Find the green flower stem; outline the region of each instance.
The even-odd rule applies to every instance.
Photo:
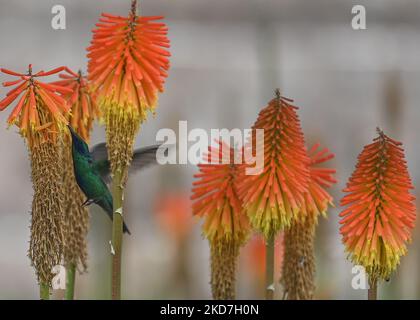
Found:
[[[273,300],[274,296],[274,242],[275,238],[274,234],[271,234],[266,240],[266,276],[265,289],[266,287],[265,295],[265,299],[268,300]]]
[[[43,300],[49,300],[50,298],[50,290],[49,285],[44,283],[40,283],[40,299]]]
[[[112,237],[111,247],[112,263],[112,281],[111,285],[112,291],[112,300],[121,300],[121,253],[122,249],[123,227],[122,206],[123,208],[123,191],[122,182],[123,174],[124,170],[117,170],[113,177],[113,187],[112,191],[114,208],[113,218]]]
[[[76,267],[74,263],[69,263],[66,269],[66,283],[65,300],[73,300],[74,298],[75,281],[76,275]]]
[[[369,283],[368,296],[368,300],[377,300],[377,280],[375,279],[370,279]]]

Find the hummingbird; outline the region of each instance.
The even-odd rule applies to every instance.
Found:
[[[86,143],[74,130],[71,126],[68,126],[72,139],[72,153],[74,172],[77,184],[87,198],[87,199],[81,206],[87,206],[91,204],[98,204],[112,220],[113,218],[113,199],[107,185],[111,181],[110,170],[110,163],[108,159],[108,155],[107,148],[105,143],[100,143],[94,146],[91,151]],[[151,165],[156,163],[156,152],[160,145],[154,145],[137,149],[133,152],[133,157],[129,172],[137,171]],[[123,232],[131,234],[124,221],[123,223]]]

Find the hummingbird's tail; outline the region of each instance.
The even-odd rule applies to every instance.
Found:
[[[124,221],[123,223],[123,232],[129,234],[127,235],[131,235],[131,233],[128,228],[126,224],[125,223]]]
[[[112,197],[104,197],[106,198],[96,202],[107,214],[110,218],[112,222],[113,218],[113,208]],[[131,233],[128,228],[124,221],[123,222],[123,232],[128,234],[131,235]]]

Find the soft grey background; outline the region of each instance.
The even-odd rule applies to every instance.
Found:
[[[260,109],[272,98],[274,88],[280,87],[283,94],[295,100],[308,143],[319,141],[335,152],[339,183],[332,191],[338,204],[342,188],[354,168],[356,158],[363,146],[371,141],[378,125],[395,138],[404,142],[410,172],[415,183],[419,180],[420,172],[418,145],[420,110],[420,0],[212,0],[142,0],[141,5],[143,15],[164,15],[170,31],[172,57],[170,75],[155,118],[151,118],[142,128],[136,144],[140,146],[154,143],[157,130],[163,127],[177,128],[178,120],[187,120],[189,128],[250,128]],[[168,190],[184,190],[188,194],[195,166],[178,165],[170,167],[156,167],[131,178],[127,193],[127,221],[134,235],[124,238],[124,298],[210,298],[208,250],[207,242],[200,238],[200,222],[195,222],[186,256],[188,291],[171,276],[177,250],[156,222],[153,211],[154,203]],[[91,37],[91,30],[102,12],[126,15],[130,1],[34,0],[0,0],[0,66],[23,72],[31,62],[36,70],[66,65],[73,69],[86,69],[86,49]],[[26,147],[14,127],[6,130],[8,109],[0,115],[0,298],[38,299],[38,288],[27,255],[32,191]],[[330,211],[328,220],[321,221],[317,241],[317,298],[364,299],[367,292],[351,288],[351,265],[346,259],[338,231],[338,208]],[[110,223],[99,209],[92,207],[89,240],[89,272],[77,281],[77,298],[107,298],[109,294],[109,253]],[[415,229],[414,241],[392,281],[382,286],[382,298],[420,298],[419,255],[419,236]],[[261,298],[261,293],[252,286],[252,273],[241,264],[238,289],[238,298]],[[364,4],[367,10],[367,30],[355,31],[351,28],[351,7],[356,4]],[[56,4],[65,5],[67,15],[67,30],[51,29],[51,7]],[[93,144],[104,140],[104,129],[96,125],[92,139]],[[7,92],[0,87],[1,98]],[[1,75],[0,80],[7,81],[8,77]]]

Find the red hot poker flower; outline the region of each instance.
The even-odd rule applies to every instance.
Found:
[[[55,85],[69,89],[69,91],[64,94],[63,97],[71,108],[71,116],[69,120],[72,127],[85,141],[89,141],[90,132],[93,125],[93,121],[99,114],[95,100],[95,96],[91,90],[86,77],[82,75],[81,71],[75,74],[72,70],[67,70],[67,74],[60,74],[59,76],[62,80],[52,83]]]
[[[55,142],[59,131],[63,129],[67,122],[65,114],[69,112],[69,108],[62,96],[63,95],[70,92],[70,89],[58,85],[45,83],[38,80],[38,78],[55,74],[68,69],[65,67],[60,67],[47,72],[41,71],[34,73],[32,71],[32,65],[29,64],[28,73],[24,74],[1,68],[1,72],[19,78],[16,80],[2,83],[4,87],[15,86],[0,103],[0,112],[17,100],[18,101],[8,119],[9,125],[16,124],[20,129],[20,133],[27,141],[30,147],[35,146],[46,140]]]
[[[378,129],[379,135],[372,144],[366,145],[358,158],[358,163],[344,191],[348,193],[341,201],[341,206],[349,206],[340,214],[342,227],[340,229],[346,249],[350,254],[353,262],[364,266],[372,279],[388,279],[400,262],[400,257],[406,253],[406,243],[411,240],[411,231],[414,226],[416,209],[414,202],[415,198],[409,193],[413,187],[409,175],[401,143],[390,138]]]
[[[245,170],[241,170],[241,177],[238,182],[238,192],[253,226],[264,234],[267,239],[281,229],[289,227],[302,208],[304,201],[304,195],[307,191],[310,177],[309,166],[309,160],[304,143],[304,138],[296,112],[298,108],[290,104],[291,100],[280,96],[278,89],[276,93],[277,97],[270,101],[268,105],[260,113],[257,120],[253,126],[252,143],[253,148],[258,145],[254,131],[258,129],[264,129],[264,168],[262,173],[257,175],[246,175]],[[249,143],[246,148],[250,147]]]
[[[302,208],[303,215],[288,228],[285,232],[285,257],[283,265],[283,276],[281,280],[284,288],[285,297],[289,300],[304,300],[313,299],[314,293],[316,289],[315,284],[315,258],[314,245],[316,225],[320,214],[325,216],[329,205],[332,205],[333,200],[331,196],[325,189],[337,181],[333,177],[335,170],[333,169],[318,166],[324,163],[335,156],[326,148],[318,150],[320,144],[316,143],[308,152],[311,161],[310,166],[310,180],[309,185]]]
[[[167,37],[167,28],[165,24],[154,22],[164,17],[144,17],[136,16],[135,1],[131,13],[127,18],[103,13],[102,17],[93,32],[93,39],[88,50],[89,65],[88,63],[89,78],[98,94],[99,103],[109,107],[116,107],[120,109],[115,111],[133,113],[143,121],[148,111],[153,111],[157,102],[157,93],[163,91],[163,84],[169,68],[169,52],[162,48],[169,48],[169,41]]]
[[[248,219],[243,211],[241,202],[236,191],[237,166],[235,165],[234,150],[220,141],[218,148],[210,147],[206,157],[208,164],[199,164],[200,173],[195,175],[199,180],[193,183],[193,214],[204,217],[203,233],[209,239],[211,258],[211,282],[212,294],[214,299],[235,299],[235,292],[236,266],[240,248],[244,243],[249,233],[249,226]],[[215,163],[216,158],[219,162]]]
[[[193,175],[200,180],[193,182],[193,196],[190,198],[195,201],[193,204],[193,214],[206,218],[203,227],[203,234],[211,241],[224,241],[222,240],[234,241],[240,245],[245,241],[249,231],[248,219],[244,213],[242,208],[242,204],[237,194],[235,181],[237,174],[237,168],[234,163],[234,150],[222,142],[219,142],[219,148],[209,147],[209,152],[206,156],[208,164],[199,164],[200,173]],[[220,159],[220,162],[214,164],[214,159]]]
[[[329,151],[328,148],[323,148],[322,150],[318,150],[320,144],[316,142],[308,152],[310,159],[310,181],[308,191],[305,196],[304,206],[302,210],[305,212],[305,216],[309,214],[313,215],[312,220],[316,223],[319,215],[325,216],[329,205],[333,206],[333,197],[325,190],[337,182],[334,176],[337,170],[328,168],[318,166],[334,158],[334,154]]]
[[[17,102],[8,120],[9,125],[16,124],[20,129],[20,133],[26,140],[30,155],[31,167],[31,175],[34,192],[31,215],[31,235],[28,254],[35,269],[40,286],[41,299],[49,299],[49,288],[54,275],[52,269],[62,261],[64,244],[63,233],[64,226],[63,209],[64,190],[63,185],[63,168],[61,158],[61,146],[58,137],[64,132],[67,122],[66,118],[69,108],[62,96],[69,92],[68,88],[39,81],[40,77],[52,75],[68,69],[64,66],[47,72],[41,71],[33,74],[31,64],[28,73],[24,74],[5,69],[0,69],[3,73],[19,78],[16,80],[3,83],[4,87],[15,86],[0,103],[0,110],[3,110],[17,100]]]

